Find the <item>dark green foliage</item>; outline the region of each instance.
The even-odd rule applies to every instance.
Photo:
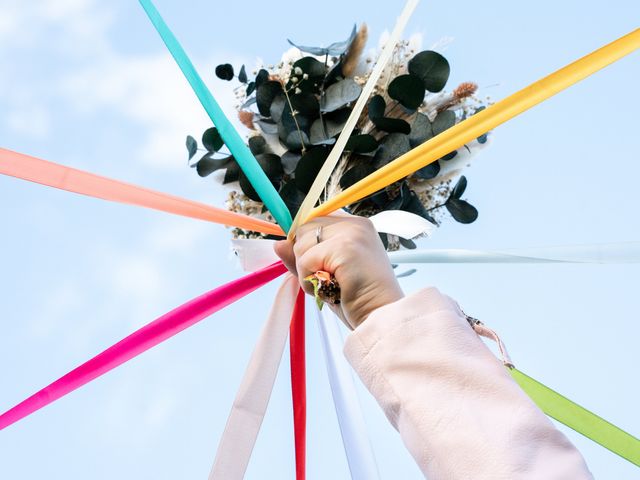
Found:
[[[408,68],[409,72],[421,79],[426,90],[433,92],[440,92],[445,86],[450,74],[450,67],[448,61],[443,56],[436,52],[432,51],[422,51],[417,54],[409,61]]]
[[[465,176],[461,176],[457,183],[452,190],[449,198],[445,204],[446,208],[455,220],[461,223],[466,224],[474,222],[478,218],[478,213],[477,209],[466,201],[461,199],[461,197],[465,192],[467,185],[467,180]]]
[[[198,145],[197,142],[192,136],[188,135],[186,138],[186,146],[188,151],[189,159],[190,160],[194,157],[197,152]]]
[[[350,151],[354,153],[370,153],[376,150],[378,146],[378,142],[372,135],[368,134],[357,134],[351,136],[347,142],[345,147],[345,151]]]
[[[218,65],[215,69],[215,73],[217,77],[223,80],[229,81],[234,78],[234,70],[232,65],[228,64],[224,64]]]
[[[425,88],[421,79],[413,74],[407,74],[405,75],[401,75],[392,80],[388,88],[388,93],[391,98],[398,101],[403,106],[410,110],[415,110],[422,104],[425,94]]]
[[[306,151],[297,164],[295,171],[295,183],[298,189],[306,194],[309,190],[311,186],[329,153],[329,149],[322,146],[314,146]]]
[[[210,152],[215,152],[219,150],[224,144],[224,143],[216,127],[211,127],[204,132],[202,136],[202,142],[205,148]]]

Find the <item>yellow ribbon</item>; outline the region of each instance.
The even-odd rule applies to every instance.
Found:
[[[386,165],[312,210],[304,219],[302,223],[318,216],[323,216],[372,194],[426,166],[454,150],[556,94],[610,64],[631,53],[640,47],[640,28],[570,64],[459,123]]]

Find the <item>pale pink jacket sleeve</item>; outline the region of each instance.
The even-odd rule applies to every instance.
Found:
[[[377,310],[347,337],[344,354],[381,406],[428,480],[452,480],[456,479],[491,480],[580,480],[593,478],[579,452],[537,407],[511,378],[506,369],[474,332],[455,302],[434,288],[428,288]]]

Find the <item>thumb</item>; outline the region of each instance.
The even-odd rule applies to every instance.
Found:
[[[291,272],[297,276],[295,257],[293,250],[293,243],[287,240],[282,240],[274,243],[274,251],[283,262],[290,272]]]

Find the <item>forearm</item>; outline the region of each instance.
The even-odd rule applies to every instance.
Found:
[[[592,478],[580,454],[513,381],[506,370],[477,336],[455,303],[435,289],[427,289],[377,310],[348,337],[344,353],[367,387],[378,401],[426,476],[431,480],[448,479],[569,479],[576,480]]]

